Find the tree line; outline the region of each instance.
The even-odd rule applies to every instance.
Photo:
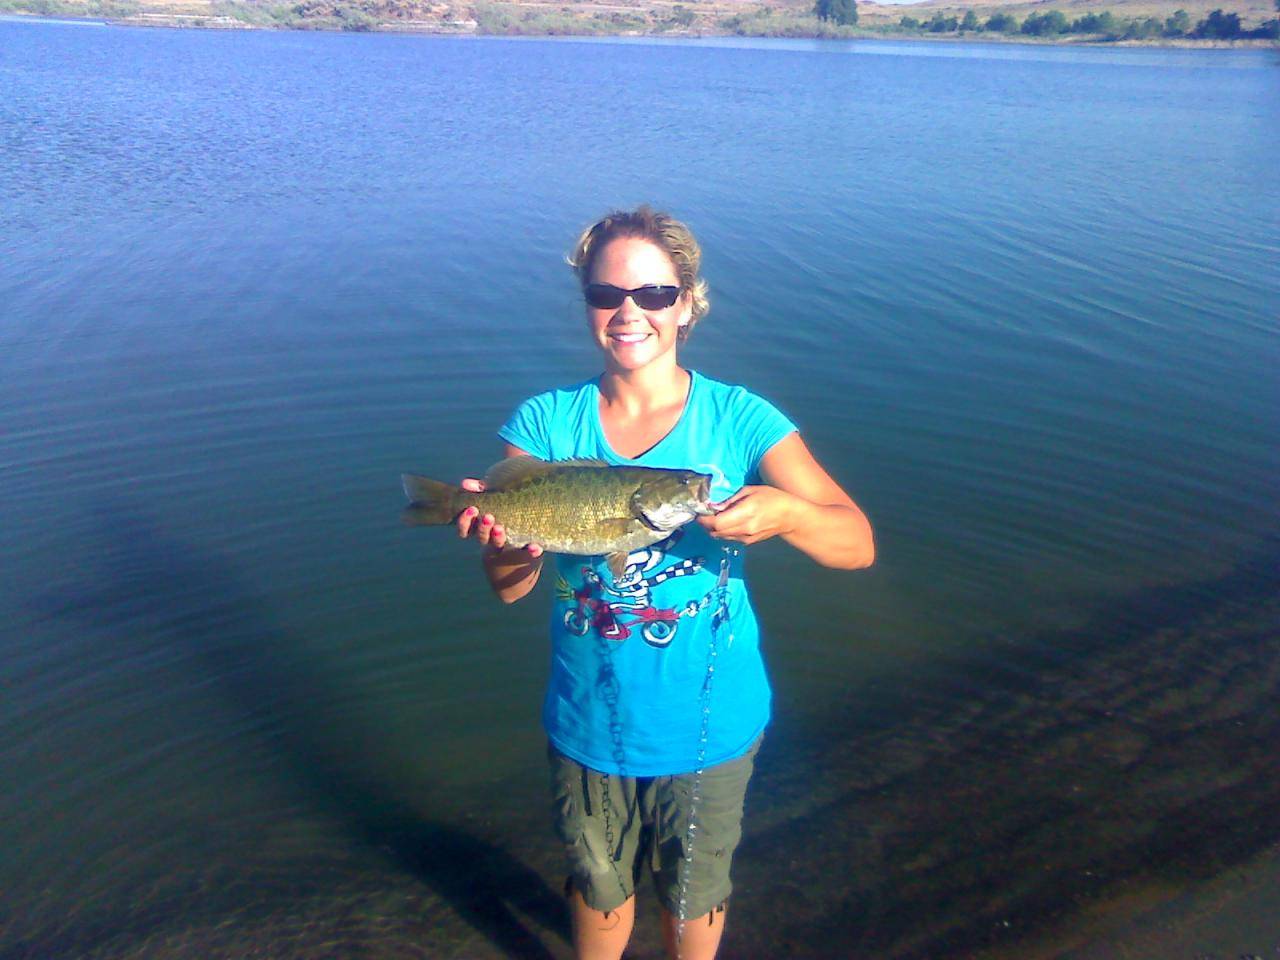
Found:
[[[1058,10],[1032,13],[1022,21],[1012,14],[997,12],[983,21],[970,9],[961,17],[936,12],[929,21],[903,15],[898,25],[903,30],[933,33],[991,32],[1039,37],[1052,37],[1072,34],[1098,36],[1111,40],[1174,38],[1228,40],[1250,38],[1280,39],[1280,18],[1266,21],[1256,28],[1246,30],[1238,14],[1217,9],[1194,25],[1188,13],[1180,9],[1167,18],[1120,18],[1108,11],[1086,14],[1071,21]],[[1280,0],[1275,1],[1280,11]]]

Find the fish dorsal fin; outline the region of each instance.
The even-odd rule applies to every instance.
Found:
[[[544,477],[554,469],[567,466],[588,467],[603,467],[608,466],[603,461],[582,459],[574,460],[546,461],[530,456],[522,455],[504,459],[493,465],[486,473],[484,480],[486,491],[508,491],[518,488],[535,480]]]
[[[515,489],[547,474],[553,464],[531,456],[522,455],[504,459],[491,466],[484,476],[485,489],[490,492]]]

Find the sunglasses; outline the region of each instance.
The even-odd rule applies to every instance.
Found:
[[[625,289],[610,284],[590,283],[584,289],[584,295],[587,303],[592,307],[598,309],[618,309],[629,295],[640,309],[654,311],[671,307],[679,297],[682,288],[674,285],[647,285],[632,289]]]

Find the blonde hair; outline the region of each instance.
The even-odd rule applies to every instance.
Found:
[[[708,285],[699,274],[701,255],[700,247],[688,226],[667,214],[642,205],[633,211],[613,211],[583,231],[566,262],[574,269],[582,288],[589,283],[595,259],[608,243],[618,238],[636,238],[648,241],[664,251],[674,266],[682,293],[687,293],[691,299],[690,321],[678,331],[680,339],[686,339],[694,326],[709,312]]]

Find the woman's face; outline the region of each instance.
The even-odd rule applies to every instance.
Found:
[[[684,290],[670,307],[645,310],[629,295],[615,308],[587,306],[587,319],[592,336],[605,355],[607,368],[623,371],[640,369],[660,360],[669,360],[674,365],[678,329],[689,322],[691,311],[691,297]],[[625,290],[654,286],[679,286],[679,279],[674,264],[661,248],[642,238],[621,237],[610,241],[595,258],[588,283],[609,285]]]

